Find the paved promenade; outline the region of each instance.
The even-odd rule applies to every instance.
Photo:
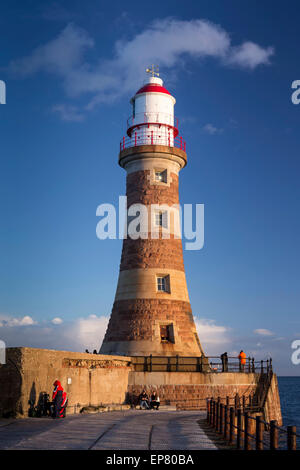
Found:
[[[72,415],[60,420],[54,420],[50,418],[29,418],[11,421],[1,420],[0,425],[0,449],[37,449],[52,450],[56,449],[119,450],[190,450],[218,449],[205,432],[205,426],[200,427],[198,421],[205,418],[205,412],[193,411],[151,411],[129,410],[85,415]]]

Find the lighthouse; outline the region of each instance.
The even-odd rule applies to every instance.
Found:
[[[179,134],[178,121],[174,116],[175,99],[165,87],[161,78],[152,65],[152,69],[147,69],[150,74],[146,82],[130,100],[132,111],[127,123],[127,132],[120,142],[119,164],[126,172],[126,189],[128,212],[128,220],[130,220],[130,208],[142,204],[148,211],[146,229],[142,230],[139,237],[126,237],[123,242],[119,276],[113,307],[106,333],[100,350],[101,354],[136,356],[204,356],[198,336],[190,304],[186,280],[183,258],[182,241],[178,233],[173,207],[179,207],[179,171],[187,165],[186,143]]]

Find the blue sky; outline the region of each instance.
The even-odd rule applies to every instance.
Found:
[[[98,346],[113,303],[121,251],[121,241],[96,239],[96,207],[103,202],[116,203],[125,190],[125,173],[117,164],[119,142],[126,129],[126,120],[130,113],[129,99],[145,78],[144,68],[153,62],[159,65],[165,85],[175,96],[181,134],[187,143],[188,165],[181,174],[180,191],[181,203],[205,204],[205,245],[201,251],[185,251],[185,265],[192,308],[199,328],[200,339],[208,353],[235,352],[242,349],[260,359],[272,354],[278,372],[283,375],[300,375],[300,367],[291,364],[291,342],[300,337],[299,294],[299,131],[300,107],[291,103],[291,82],[299,78],[299,25],[300,5],[296,2],[242,1],[207,1],[176,3],[170,1],[145,3],[135,2],[67,1],[49,2],[9,0],[1,2],[0,77],[7,84],[7,105],[0,105],[1,171],[0,175],[1,207],[0,244],[0,336],[7,344],[72,349]]]

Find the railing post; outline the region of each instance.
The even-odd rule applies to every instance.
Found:
[[[171,359],[169,356],[167,359],[167,371],[170,372],[171,370]]]
[[[179,357],[180,356],[176,355],[176,372],[178,372]]]
[[[210,401],[207,397],[206,401],[207,403],[207,423],[210,423]]]
[[[262,375],[264,371],[263,360],[261,360],[261,373]]]
[[[215,400],[213,400],[213,423],[212,423],[214,428],[216,428],[216,420],[217,404]]]
[[[235,414],[234,409],[232,406],[230,409],[230,420],[229,437],[229,444],[233,444],[234,440],[234,428]]]
[[[249,434],[249,416],[248,412],[245,412],[244,415],[244,450],[251,450]]]
[[[152,372],[152,354],[150,354],[150,372]]]
[[[270,358],[270,369],[271,373],[273,369],[272,362],[272,358]]]
[[[220,412],[220,398],[219,396],[217,400],[216,413],[216,430],[218,433],[219,428],[219,424]]]
[[[227,404],[225,405],[224,414],[224,439],[227,440],[228,440],[229,434],[229,405]]]
[[[251,371],[251,359],[252,358],[248,357],[248,373],[252,372]]]
[[[240,409],[238,409],[237,414],[237,449],[239,449],[241,448],[242,434],[242,413]]]
[[[277,421],[275,420],[271,420],[270,423],[270,450],[277,450],[278,448],[278,434]]]
[[[137,134],[135,131],[135,146],[137,146]]]
[[[243,413],[245,412],[246,404],[246,398],[244,394],[242,397],[242,407]]]
[[[252,360],[252,372],[255,373],[255,362],[253,357]]]
[[[220,405],[220,409],[219,426],[219,433],[221,434],[223,433],[224,417],[224,406],[221,402]]]
[[[267,373],[269,373],[269,361],[267,358]]]
[[[239,401],[239,395],[237,392],[235,396],[235,401],[234,406],[235,404],[235,412],[236,414],[239,406],[240,399]]]
[[[256,416],[256,450],[263,450],[263,441],[264,425],[263,421],[262,421],[260,416]]]
[[[288,450],[292,451],[296,450],[297,446],[296,439],[296,426],[287,426],[287,446]]]
[[[168,132],[168,146],[170,146],[170,132]]]
[[[210,425],[213,425],[213,412],[214,402],[213,398],[211,398],[210,403]]]

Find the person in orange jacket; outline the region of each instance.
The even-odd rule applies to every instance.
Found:
[[[239,360],[239,364],[240,372],[244,372],[245,367],[246,363],[246,355],[244,351],[242,350],[241,349],[239,356],[238,355]]]

